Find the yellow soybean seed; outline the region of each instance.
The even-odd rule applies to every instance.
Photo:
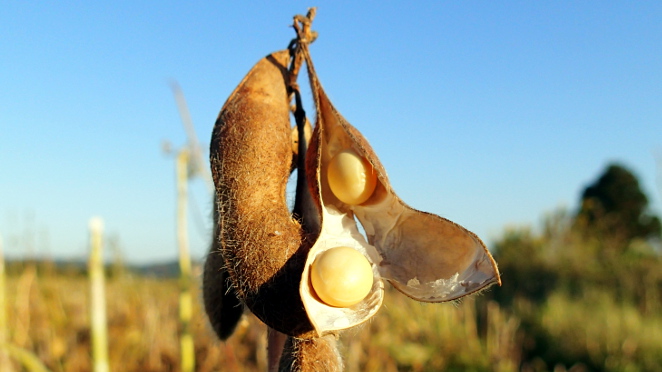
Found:
[[[370,263],[363,254],[350,247],[336,247],[325,251],[317,256],[311,267],[311,277],[312,285],[319,298],[328,305],[336,307],[349,307],[363,300],[370,292],[373,282],[373,274]]]
[[[365,159],[357,154],[352,150],[347,149],[342,151],[334,156],[329,163],[327,172],[328,182],[332,192],[338,199],[347,204],[356,205],[363,203],[371,196],[375,189],[377,181],[376,173],[370,163]]]

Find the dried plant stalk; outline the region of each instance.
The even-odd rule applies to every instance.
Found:
[[[343,363],[338,351],[336,339],[332,336],[327,336],[318,338],[302,339],[292,337],[288,338],[283,351],[283,356],[280,362],[279,372],[300,372],[315,371],[334,372],[343,370]]]
[[[89,273],[91,304],[90,308],[91,314],[91,321],[93,368],[94,372],[109,372],[108,351],[108,338],[106,308],[105,293],[105,281],[102,246],[102,240],[103,220],[98,217],[92,217],[89,222],[91,251],[90,253],[88,269]]]
[[[9,355],[23,366],[27,371],[32,372],[50,372],[48,368],[44,365],[37,355],[25,349],[16,346],[11,344],[0,344],[0,350],[6,351]],[[8,363],[1,367],[11,367]]]
[[[182,372],[192,372],[195,368],[195,354],[193,338],[191,330],[191,322],[193,301],[191,291],[191,264],[188,244],[187,223],[186,215],[188,196],[187,186],[188,180],[188,173],[189,153],[185,148],[179,152],[176,161],[177,193],[177,230],[180,276],[179,313],[181,329],[180,340],[180,345],[181,367]]]
[[[7,319],[6,290],[6,285],[5,262],[2,243],[2,237],[0,234],[0,345],[6,344],[9,340],[9,331]],[[10,366],[8,356],[4,350],[0,347],[0,372],[7,372],[10,370]]]

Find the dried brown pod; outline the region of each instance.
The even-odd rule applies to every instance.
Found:
[[[333,106],[318,80],[310,57],[306,52],[309,77],[317,110],[316,124],[307,155],[306,173],[320,212],[321,228],[319,238],[310,250],[301,283],[301,295],[311,321],[320,336],[362,323],[374,315],[381,305],[383,293],[382,279],[387,279],[397,290],[418,301],[431,302],[451,301],[501,282],[496,264],[483,242],[473,233],[447,219],[409,207],[393,191],[383,166],[368,142],[359,131],[347,122]],[[367,296],[352,306],[340,307],[323,300],[311,279],[311,271],[317,258],[328,250],[340,246],[348,246],[360,252],[372,264],[373,284]],[[362,224],[367,239],[360,234],[355,218]]]
[[[218,211],[219,250],[210,255],[220,255],[237,297],[259,318],[270,327],[287,335],[304,336],[313,330],[299,296],[298,287],[308,248],[299,222],[292,217],[285,200],[285,189],[290,173],[292,154],[289,101],[287,86],[289,79],[287,67],[290,56],[289,51],[280,51],[263,58],[250,71],[230,96],[222,108],[213,130],[210,151],[211,168],[216,190],[216,199]],[[217,259],[213,267],[207,265],[206,270],[220,270]],[[205,303],[209,292],[205,291]]]
[[[280,367],[287,370],[341,369],[342,365],[331,335],[366,321],[378,311],[383,301],[385,279],[403,293],[419,301],[437,302],[454,300],[500,281],[496,264],[483,243],[476,235],[449,220],[411,208],[398,197],[391,187],[384,168],[365,138],[338,113],[320,85],[306,46],[315,37],[309,27],[315,12],[313,8],[307,17],[295,16],[296,44],[290,51],[277,52],[260,60],[246,76],[224,104],[213,131],[210,157],[216,192],[218,241],[205,266],[204,283],[205,305],[213,326],[222,338],[232,330],[241,313],[236,304],[244,304],[269,327],[269,366],[274,367],[285,344]],[[305,57],[316,107],[316,126],[311,138],[296,83],[296,75]],[[295,163],[299,171],[296,202],[291,214],[285,200],[285,187]],[[289,93],[295,93],[297,130],[289,130]],[[291,58],[291,70],[286,69]]]
[[[212,244],[211,251],[206,260],[203,275],[203,302],[212,327],[221,340],[226,340],[234,331],[244,311],[244,307],[237,295],[233,287],[225,267],[225,262],[220,249],[219,225],[214,227],[214,234]],[[215,210],[213,220],[218,222],[218,214]]]

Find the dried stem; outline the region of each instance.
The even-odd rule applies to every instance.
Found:
[[[309,339],[300,339],[292,337],[288,338],[284,350],[283,356],[280,362],[279,372],[338,372],[343,370],[343,364],[337,349],[336,340],[332,334],[324,337]]]
[[[103,235],[102,234],[103,224],[102,218],[92,217],[89,223],[91,249],[88,266],[90,285],[91,304],[90,308],[92,344],[93,368],[94,372],[106,372],[110,371],[108,357],[108,335],[105,292],[105,278],[102,247]]]
[[[186,372],[190,372],[194,371],[195,365],[195,355],[193,339],[191,331],[192,305],[193,302],[191,290],[192,275],[191,272],[191,264],[188,241],[187,226],[187,203],[188,167],[190,154],[187,149],[182,149],[177,156],[176,165],[177,189],[177,235],[179,256],[180,278],[179,313],[181,330],[180,341],[181,371]]]
[[[6,286],[5,263],[2,244],[2,236],[0,236],[0,345],[4,344],[9,341],[9,331],[7,319],[6,294],[5,290]],[[0,372],[9,372],[11,367],[8,356],[4,350],[0,347]]]
[[[312,196],[309,190],[305,173],[305,156],[308,146],[305,127],[307,121],[297,80],[299,72],[307,54],[309,44],[316,40],[318,34],[310,28],[316,13],[316,8],[309,9],[306,16],[298,15],[294,16],[293,28],[298,36],[290,42],[289,48],[292,60],[289,70],[288,92],[294,95],[295,101],[294,115],[298,131],[297,185],[295,202],[293,212],[294,217],[301,221],[302,227],[306,235],[316,235],[319,230],[319,217]]]
[[[293,59],[292,60],[289,70],[288,92],[292,93],[299,90],[297,80],[299,72],[304,60],[304,50],[307,50],[308,45],[316,40],[318,34],[311,29],[312,23],[316,14],[316,8],[314,7],[308,9],[307,16],[299,15],[295,15],[293,24],[297,37],[291,41],[288,48]]]

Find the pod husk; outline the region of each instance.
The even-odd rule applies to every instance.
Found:
[[[386,171],[368,142],[357,129],[347,122],[334,107],[320,84],[309,56],[307,55],[308,72],[317,110],[316,124],[307,155],[307,178],[322,215],[322,230],[319,240],[325,240],[329,215],[337,215],[348,234],[356,231],[354,216],[359,220],[365,231],[368,245],[362,244],[375,270],[375,281],[379,281],[380,276],[387,280],[399,291],[418,301],[431,302],[451,301],[483,289],[492,284],[501,282],[496,264],[483,242],[474,234],[461,226],[447,219],[411,208],[398,197],[389,183]],[[378,182],[375,191],[367,201],[359,205],[348,205],[340,201],[331,191],[326,178],[328,163],[333,156],[344,149],[351,149],[369,161],[377,175]],[[318,334],[333,332],[327,321],[326,312],[310,311],[320,307],[320,300],[309,294],[314,292],[308,278],[308,268],[323,248],[318,248],[319,241],[311,248],[301,284],[302,298]],[[375,313],[382,301],[372,301],[381,289],[375,287],[366,300],[352,308],[355,325],[363,322]],[[372,253],[373,248],[378,256]]]
[[[205,262],[203,277],[203,300],[204,306],[212,327],[221,340],[225,340],[231,336],[243,314],[244,307],[231,283],[219,245],[220,244],[219,229],[217,224],[214,229],[214,235],[211,250]],[[219,221],[215,207],[214,216],[214,221]]]
[[[308,247],[300,225],[291,215],[285,199],[285,191],[291,168],[292,154],[289,102],[287,90],[289,51],[280,51],[263,58],[253,67],[224,104],[214,127],[210,149],[210,158],[218,208],[219,250],[236,296],[260,319],[270,327],[285,334],[302,337],[311,332],[312,328],[302,304],[298,289]],[[206,270],[221,270],[216,264]]]

